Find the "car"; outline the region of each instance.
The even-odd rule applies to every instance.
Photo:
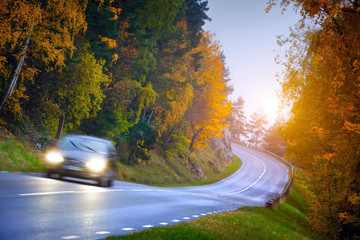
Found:
[[[81,135],[77,135],[66,135],[56,144],[47,151],[45,152],[44,159],[47,172],[47,177],[52,178],[56,174],[60,177],[65,176],[94,180],[97,181],[99,186],[104,187],[108,187],[112,186],[114,178],[116,177],[116,161],[117,153],[114,144],[109,140],[91,136]]]

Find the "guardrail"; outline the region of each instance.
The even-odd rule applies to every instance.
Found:
[[[273,198],[269,199],[265,204],[265,208],[271,209],[278,205],[282,199],[286,198],[288,195],[290,191],[290,189],[293,183],[293,179],[290,175],[289,180],[285,188],[282,193]],[[291,170],[291,174],[294,175],[294,168],[291,163],[286,160],[283,158],[271,152],[264,149],[259,149],[259,150],[269,154],[282,162]]]

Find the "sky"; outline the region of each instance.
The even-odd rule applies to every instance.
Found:
[[[226,58],[226,64],[230,71],[231,84],[234,88],[234,93],[230,96],[230,100],[235,101],[240,95],[245,101],[244,111],[248,120],[250,115],[261,108],[265,111],[270,125],[275,121],[277,114],[278,99],[277,93],[280,89],[280,85],[276,80],[276,73],[281,74],[283,67],[275,63],[275,57],[286,50],[277,46],[277,35],[285,35],[289,33],[289,28],[295,25],[301,17],[289,8],[283,15],[279,6],[273,7],[269,13],[264,12],[267,5],[267,0],[208,0],[208,4],[209,10],[207,14],[211,19],[211,21],[207,21],[203,29],[215,34],[215,39],[219,41]]]

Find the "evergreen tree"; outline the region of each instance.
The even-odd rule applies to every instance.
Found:
[[[265,130],[265,125],[268,123],[266,119],[266,115],[263,109],[260,108],[258,111],[252,113],[249,120],[248,125],[249,138],[248,142],[255,147],[260,147],[260,146],[262,142],[262,138],[264,137],[266,129]]]

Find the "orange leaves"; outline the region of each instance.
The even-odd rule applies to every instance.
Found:
[[[231,103],[227,101],[227,94],[224,90],[226,85],[223,80],[222,71],[224,64],[221,60],[220,51],[220,47],[217,41],[214,40],[214,36],[207,32],[202,32],[202,37],[199,46],[194,50],[201,55],[200,66],[198,71],[194,73],[195,81],[197,86],[194,92],[194,97],[192,107],[187,114],[187,118],[190,122],[193,128],[192,135],[192,140],[190,144],[190,149],[195,148],[203,147],[205,142],[209,139],[213,137],[217,138],[221,136],[222,130],[227,127],[224,123],[232,108]]]
[[[293,39],[289,40],[298,52],[290,51],[283,87],[284,96],[294,101],[292,108],[292,117],[288,122],[284,132],[288,142],[296,143],[288,145],[288,153],[298,165],[303,167],[304,182],[311,193],[307,198],[309,203],[310,222],[315,230],[337,235],[343,231],[339,226],[357,214],[353,211],[359,206],[350,200],[349,196],[358,196],[360,154],[358,148],[360,144],[360,103],[359,99],[360,87],[360,51],[359,14],[358,1],[300,0],[287,1],[283,0],[280,3],[286,6],[291,2],[300,9],[304,19],[309,19],[318,24],[316,28],[303,21]],[[353,233],[343,233],[344,236]],[[355,223],[352,227],[358,228]],[[270,0],[270,4],[276,2]]]
[[[344,124],[345,129],[349,131],[353,132],[357,134],[360,134],[360,123],[352,123],[348,121],[345,121]]]
[[[41,20],[40,24],[35,26],[32,40],[33,42],[33,49],[31,51],[35,53],[37,57],[41,59],[47,65],[54,63],[56,67],[60,67],[64,66],[64,61],[69,50],[72,52],[74,49],[74,45],[73,41],[76,34],[81,30],[85,31],[87,26],[85,19],[85,7],[80,5],[77,0],[54,0],[52,1],[48,1],[47,5],[41,8]]]
[[[117,47],[118,46],[115,39],[113,39],[105,37],[100,36],[101,41],[107,43],[108,47],[112,49]]]
[[[13,1],[2,1],[0,8],[0,50],[4,52],[8,52],[12,53],[13,50],[22,46],[30,28],[34,25],[34,29],[29,50],[34,56],[42,61],[47,65],[54,63],[59,67],[64,66],[64,61],[68,50],[74,50],[73,42],[74,36],[81,30],[86,30],[85,13],[85,8],[79,4],[77,0],[57,0],[47,1],[47,4],[40,5],[39,3],[22,0],[17,0]],[[5,45],[11,43],[5,48]],[[4,61],[1,61],[1,65]]]

